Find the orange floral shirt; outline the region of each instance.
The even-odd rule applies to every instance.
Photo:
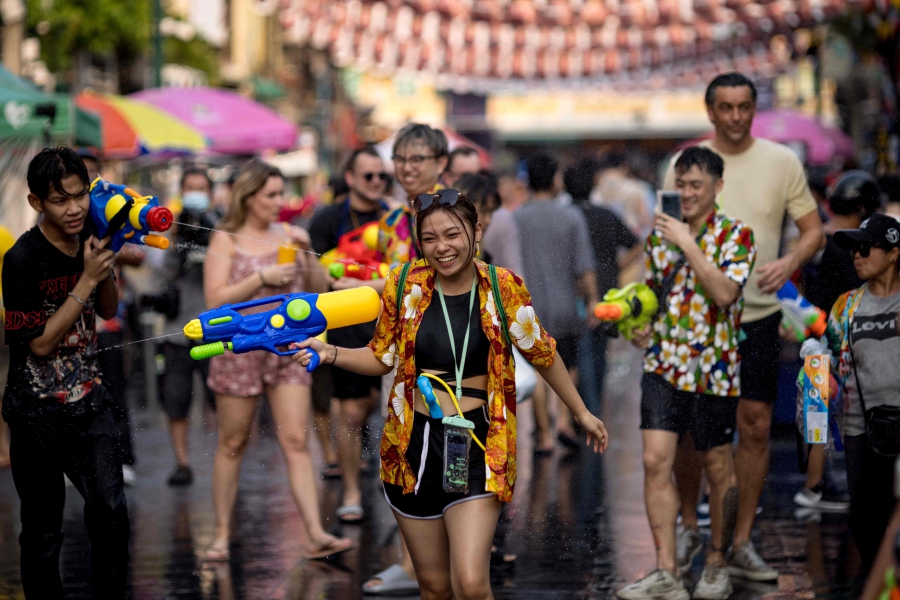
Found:
[[[401,268],[395,268],[388,277],[382,296],[382,310],[376,326],[375,336],[369,345],[379,360],[394,368],[388,412],[380,448],[382,480],[404,488],[404,493],[414,492],[416,475],[405,458],[413,425],[414,393],[416,387],[415,340],[424,312],[432,301],[435,281],[435,270],[422,260],[414,263],[408,273],[401,306],[396,304],[398,282]],[[476,260],[480,311],[482,328],[490,343],[487,392],[490,423],[486,444],[487,490],[495,494],[501,502],[511,501],[516,477],[516,404],[515,369],[512,356],[499,322],[487,264]],[[521,278],[509,270],[497,268],[497,277],[508,322],[510,337],[523,356],[535,366],[549,367],[555,359],[556,342],[541,326],[533,309],[530,295]]]

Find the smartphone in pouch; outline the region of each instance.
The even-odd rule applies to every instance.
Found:
[[[681,204],[681,200],[682,196],[681,192],[673,191],[661,191],[657,191],[660,210],[660,212],[680,221],[682,219]]]
[[[469,450],[471,443],[471,437],[468,430],[456,426],[445,425],[444,456],[444,466],[443,489],[449,493],[466,493],[468,489],[469,463]]]

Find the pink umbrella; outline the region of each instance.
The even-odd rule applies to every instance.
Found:
[[[210,150],[218,153],[240,155],[256,154],[266,150],[288,151],[297,147],[298,127],[267,107],[230,91],[213,88],[168,88],[149,89],[128,96],[155,106],[189,124],[204,134],[211,142]]]
[[[847,160],[854,158],[854,148],[852,140],[838,129],[822,124],[815,119],[790,110],[775,110],[761,112],[756,115],[751,130],[752,135],[787,145],[803,144],[806,151],[806,161],[809,165],[824,166],[831,166],[835,157]],[[706,135],[681,145],[679,149],[693,145],[700,141],[711,138],[712,132]]]

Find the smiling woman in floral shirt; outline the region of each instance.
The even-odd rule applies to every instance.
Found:
[[[494,295],[490,267],[474,258],[482,230],[471,201],[453,189],[436,194],[421,194],[416,200],[416,232],[424,258],[407,267],[403,285],[403,267],[395,269],[387,279],[375,335],[367,348],[345,350],[310,339],[298,346],[316,351],[323,362],[368,375],[383,375],[393,371],[393,385],[381,446],[381,474],[385,492],[410,551],[423,598],[490,598],[490,552],[502,501],[511,501],[516,477],[516,406],[515,367],[506,335],[551,386],[575,416],[596,452],[605,450],[608,440],[604,425],[585,408],[556,349],[556,342],[541,327],[521,278],[506,269],[495,269],[500,298]],[[460,414],[474,425],[465,492],[448,491],[444,482],[444,425],[441,418],[432,418],[415,381],[422,373],[437,374],[456,388],[457,405],[438,385],[434,386],[444,418]],[[301,364],[310,363],[309,351],[294,355]]]

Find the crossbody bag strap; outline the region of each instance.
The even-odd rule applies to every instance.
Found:
[[[398,323],[399,321],[400,308],[402,304],[403,294],[408,274],[412,264],[408,262],[402,266],[398,282],[396,297],[396,308],[398,316]]]
[[[856,299],[856,294],[847,298],[847,304],[845,310],[847,315],[846,320],[848,346],[853,364],[853,372],[857,387],[857,391],[862,409],[863,417],[865,419],[866,408],[863,394],[858,376],[855,356],[853,351],[852,328],[852,315],[850,309],[851,305]],[[862,290],[856,292],[857,294],[862,293]]]
[[[494,304],[501,322],[501,328],[510,350],[510,355],[513,356],[513,361],[515,361],[514,356],[512,351],[514,347],[512,341],[509,331],[508,321],[505,309],[503,305],[496,268],[494,265],[489,265],[489,273],[494,300]]]

